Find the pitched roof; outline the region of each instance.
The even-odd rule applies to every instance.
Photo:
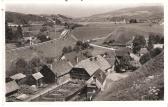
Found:
[[[104,72],[103,73],[100,69],[94,74],[94,78],[95,76],[97,80],[102,84],[104,83],[106,76]]]
[[[71,62],[74,67],[77,63],[77,61],[78,60],[78,62],[79,62],[85,59],[86,59],[90,56],[92,56],[90,51],[86,50],[82,50],[84,51],[76,52],[74,51],[66,54],[64,55],[66,59],[67,60]],[[78,59],[77,59],[77,58],[78,58]]]
[[[31,75],[35,78],[34,79],[38,80],[44,77],[40,72],[38,72]]]
[[[15,80],[19,80],[26,77],[27,76],[21,73],[17,73],[19,74],[16,74],[10,77],[11,79]]]
[[[72,67],[69,63],[69,62],[65,60],[61,60],[57,62],[54,62],[52,65],[52,71],[58,76],[60,76],[69,72],[72,68]]]
[[[17,85],[16,81],[12,80],[14,81],[11,81],[7,83],[6,84],[6,94],[7,94],[14,91],[18,90],[19,88],[18,83]]]
[[[100,68],[97,64],[92,62],[90,59],[90,58],[83,60],[76,65],[75,67],[78,68],[83,68],[87,71],[90,76],[91,76]]]
[[[92,59],[94,59],[93,62],[97,64],[100,68],[100,69],[104,71],[105,70],[106,70],[111,67],[111,66],[106,59],[99,55],[97,55],[97,56]]]

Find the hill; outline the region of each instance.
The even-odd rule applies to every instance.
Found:
[[[164,52],[161,53],[152,59],[150,60],[141,67],[124,79],[119,80],[119,81],[107,83],[107,84],[111,86],[110,88],[106,88],[103,92],[97,95],[95,99],[96,101],[98,100],[121,101],[126,101],[131,100],[129,101],[138,100],[163,100],[164,96]]]
[[[11,12],[7,11],[6,13],[5,11],[5,18],[7,22],[9,22],[17,24],[26,24],[30,21],[46,21],[46,18],[36,15],[28,14],[19,13],[15,12]]]
[[[95,21],[112,21],[120,19],[131,19],[133,18],[140,19],[144,20],[142,19],[155,19],[159,18],[160,19],[164,17],[164,11],[162,6],[139,6],[141,7],[126,8],[113,11],[101,14],[92,15],[92,16],[79,19],[82,21],[92,21],[90,22]]]
[[[161,26],[155,26],[151,27],[147,25],[143,24],[143,25],[141,24],[137,25],[139,24],[130,25],[132,24],[125,26],[120,26],[117,28],[116,26],[116,28],[104,41],[104,42],[108,42],[112,40],[116,40],[114,41],[120,43],[124,44],[126,43],[134,37],[132,36],[141,35],[145,37],[147,37],[151,31],[152,32],[163,36],[163,27]]]

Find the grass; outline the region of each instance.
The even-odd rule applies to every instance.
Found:
[[[22,58],[26,60],[30,60],[32,58],[36,56],[43,57],[53,57],[57,59],[62,53],[62,49],[66,46],[72,46],[76,43],[75,42],[71,37],[67,37],[69,38],[56,40],[45,42],[47,43],[43,43],[39,45],[35,45],[31,47],[27,47],[23,49],[15,50],[7,50],[6,53],[6,67],[7,73],[6,73],[7,75],[10,70],[10,66],[11,66],[13,61],[14,61],[18,58]]]
[[[145,34],[149,32],[159,33],[163,34],[163,26],[154,24],[156,25],[149,26],[149,24],[148,23],[144,23],[130,24],[119,24],[105,23],[101,22],[103,23],[89,23],[82,27],[76,28],[77,29],[73,30],[73,34],[80,40],[86,40],[96,38],[107,36],[108,34],[116,30],[121,27],[124,27],[128,29],[132,29],[143,34]]]
[[[95,100],[113,100],[117,101],[134,100],[163,100],[164,78],[163,79],[164,75],[163,73],[164,67],[164,59],[163,54],[164,54],[163,52],[157,56],[149,61],[150,62],[145,63],[142,67],[135,71],[126,78],[113,83],[109,83],[107,84],[112,86],[110,88],[106,88],[104,92],[100,93],[96,98]],[[151,94],[151,88],[155,90],[158,89],[157,95],[154,93]]]

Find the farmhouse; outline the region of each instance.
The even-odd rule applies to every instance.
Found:
[[[93,62],[93,58],[90,58],[83,60],[80,62],[75,66],[74,66],[70,72],[70,76],[72,79],[87,80],[91,77],[92,77],[95,72],[99,70],[100,70],[100,68],[97,64]]]
[[[64,60],[59,60],[58,62],[54,62],[52,65],[51,71],[52,70],[56,77],[56,80],[58,84],[61,84],[69,80],[70,80],[70,76],[69,73],[72,68],[72,66],[68,61]]]
[[[105,58],[100,55],[95,56],[97,57],[92,57],[92,61],[99,66],[102,71],[106,71],[111,68],[111,66]]]
[[[18,83],[17,85],[16,81],[12,80],[14,81],[7,82],[6,85],[6,96],[13,94],[17,92],[19,88]]]

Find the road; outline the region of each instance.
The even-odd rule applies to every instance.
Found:
[[[110,50],[115,50],[117,49],[111,48],[106,47],[93,44],[90,43],[90,46],[101,48],[107,49]]]

